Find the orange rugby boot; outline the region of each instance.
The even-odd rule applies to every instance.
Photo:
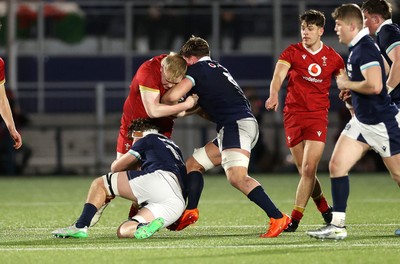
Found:
[[[270,218],[269,227],[267,233],[259,235],[261,236],[259,237],[266,238],[276,237],[281,233],[287,228],[291,221],[291,219],[288,215],[284,214],[283,213],[283,217],[278,219]]]
[[[166,228],[172,231],[178,231],[182,230],[188,226],[195,223],[198,220],[199,216],[199,211],[196,207],[195,209],[188,209],[184,211],[182,215],[179,219],[169,226]]]

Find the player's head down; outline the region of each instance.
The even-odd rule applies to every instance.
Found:
[[[153,120],[151,119],[139,118],[132,121],[128,128],[128,137],[130,137],[130,139],[141,138],[145,136],[146,134],[151,133],[158,133],[159,129],[160,128],[156,125],[155,125]]]
[[[161,82],[165,88],[170,88],[181,81],[185,75],[186,73],[187,68],[187,64],[183,57],[177,53],[171,52],[169,55],[162,59],[161,64],[161,74],[162,78]]]
[[[209,45],[206,40],[203,39],[203,38],[192,35],[189,39],[182,47],[180,51],[180,53],[185,59],[190,57],[193,56],[197,58],[200,58],[206,56],[210,56],[210,50]]]

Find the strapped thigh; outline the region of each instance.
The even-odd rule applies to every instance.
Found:
[[[107,194],[109,196],[119,196],[118,187],[118,173],[111,173],[111,172],[107,174],[102,176],[105,188],[106,188]]]

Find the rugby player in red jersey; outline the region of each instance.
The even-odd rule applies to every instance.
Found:
[[[291,45],[282,52],[276,65],[270,87],[270,93],[265,105],[266,109],[277,111],[279,103],[278,94],[285,79],[288,78],[287,91],[283,112],[286,141],[300,175],[300,180],[297,188],[294,208],[291,215],[292,222],[285,231],[292,232],[296,230],[301,219],[309,198],[312,197],[327,224],[331,219],[331,208],[328,204],[323,194],[320,183],[316,175],[318,165],[324,150],[328,125],[329,93],[332,77],[337,76],[344,67],[343,58],[332,48],[327,46],[320,40],[324,32],[325,17],[322,12],[314,10],[308,10],[300,16],[300,21],[302,41]]]

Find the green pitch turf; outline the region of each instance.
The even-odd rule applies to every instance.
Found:
[[[398,187],[387,173],[372,175],[351,175],[351,188],[347,214],[348,237],[342,241],[322,241],[310,238],[305,234],[306,230],[321,226],[322,218],[316,209],[314,203],[310,201],[298,231],[294,233],[283,233],[279,237],[267,239],[257,237],[267,229],[267,219],[263,212],[238,191],[229,185],[224,176],[210,175],[206,176],[204,190],[199,207],[200,219],[195,225],[179,232],[173,232],[163,229],[150,238],[143,240],[116,238],[116,230],[120,223],[126,219],[130,203],[120,198],[116,198],[105,211],[100,222],[90,230],[88,239],[59,239],[52,237],[51,231],[60,227],[66,227],[75,221],[80,214],[91,182],[94,177],[68,177],[62,176],[22,178],[0,178],[1,193],[0,210],[0,263],[86,263],[187,263],[225,263],[336,263],[400,263],[400,237],[394,236],[394,230],[400,227],[400,195]],[[269,195],[281,210],[290,214],[298,180],[298,175],[252,175],[262,184]],[[331,202],[329,179],[327,175],[319,175],[326,195]]]

